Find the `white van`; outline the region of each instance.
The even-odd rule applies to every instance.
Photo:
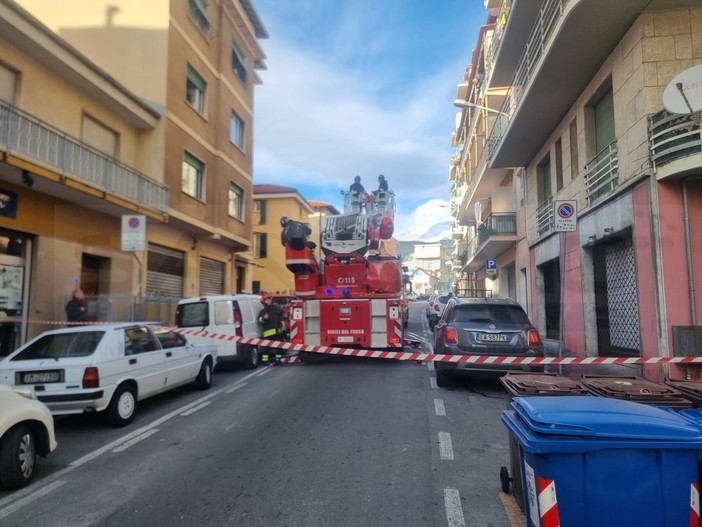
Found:
[[[244,294],[235,294],[231,295],[213,295],[183,299],[179,301],[176,313],[176,326],[221,335],[227,335],[250,338],[261,338],[261,330],[257,320],[258,314],[263,307],[260,295]],[[252,369],[258,366],[260,357],[257,345],[242,344],[232,341],[209,338],[205,336],[188,335],[189,341],[217,343],[217,368],[238,367]]]

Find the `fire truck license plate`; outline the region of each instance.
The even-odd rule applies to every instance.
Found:
[[[337,342],[342,343],[352,343],[354,339],[353,338],[352,336],[340,336],[337,338]]]

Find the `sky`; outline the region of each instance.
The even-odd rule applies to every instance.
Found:
[[[476,44],[478,30],[488,17],[482,0],[254,0],[255,6],[271,37],[259,41],[265,51],[267,70],[258,71],[263,83],[255,87],[254,156],[254,183],[295,187],[306,200],[329,202],[343,211],[343,195],[357,174],[368,191],[377,189],[378,175],[384,174],[396,196],[395,235],[398,240],[433,242],[451,235],[449,163],[455,149],[450,146],[457,110],[452,104]]]

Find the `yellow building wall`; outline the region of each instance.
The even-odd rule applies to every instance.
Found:
[[[294,275],[285,267],[285,252],[281,240],[282,229],[279,221],[284,215],[293,220],[309,223],[309,214],[306,207],[298,200],[291,197],[267,199],[263,197],[255,197],[256,200],[266,201],[266,222],[262,225],[259,211],[253,214],[253,233],[267,233],[267,256],[263,258],[254,258],[253,280],[260,282],[261,290],[269,292],[294,292]]]

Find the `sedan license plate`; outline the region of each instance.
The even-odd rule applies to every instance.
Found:
[[[48,370],[46,371],[24,372],[19,372],[19,382],[16,384],[35,384],[54,383],[63,382],[63,370]]]
[[[507,335],[501,334],[477,333],[478,341],[495,342],[505,342],[508,340]]]

